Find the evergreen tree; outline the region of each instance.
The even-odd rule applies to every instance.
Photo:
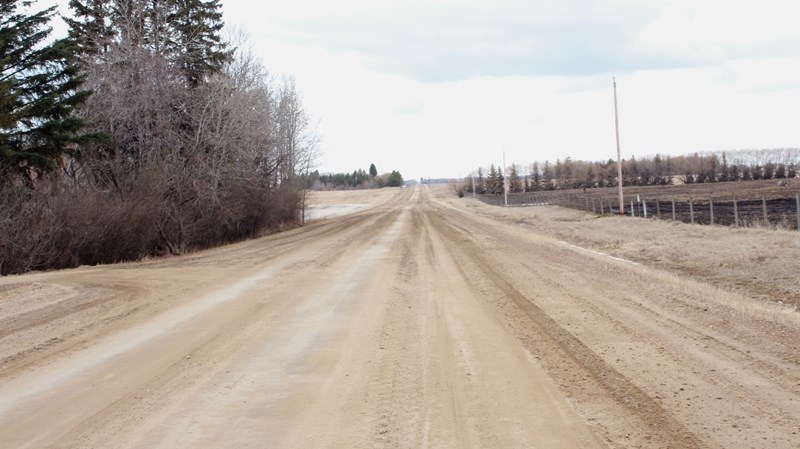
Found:
[[[371,178],[375,178],[378,174],[377,169],[374,163],[371,163],[369,169],[369,174]]]
[[[147,6],[145,12],[147,19],[145,27],[145,32],[148,41],[152,42],[151,47],[156,54],[163,54],[170,52],[177,63],[177,54],[180,54],[180,49],[176,48],[181,39],[178,23],[181,16],[180,10],[184,2],[173,0],[146,0]]]
[[[404,181],[402,175],[397,171],[392,171],[388,179],[387,185],[390,187],[399,187],[403,185]]]
[[[496,167],[492,164],[490,166],[486,181],[486,187],[487,193],[494,194],[500,194],[504,193],[505,186],[504,183],[505,181],[501,167]]]
[[[492,164],[489,169],[487,176],[486,183],[486,187],[487,193],[492,194],[497,194],[498,182],[498,173],[494,165]]]
[[[540,165],[538,161],[534,161],[531,166],[531,182],[530,191],[538,191],[540,188],[541,176]]]
[[[219,0],[169,0],[172,10],[168,20],[174,32],[174,38],[168,43],[171,56],[182,72],[188,85],[194,87],[204,82],[208,76],[219,71],[231,57],[232,53],[220,36],[224,24],[222,20],[221,4]]]
[[[497,193],[502,195],[505,191],[506,186],[505,185],[505,178],[503,174],[503,171],[501,167],[497,167]]]
[[[553,190],[553,181],[554,175],[553,171],[552,166],[549,161],[545,161],[542,168],[542,173],[543,181],[545,184],[545,190]]]
[[[523,191],[522,184],[515,165],[512,164],[509,169],[509,191],[512,193],[519,193]]]
[[[69,36],[75,42],[78,55],[85,57],[94,57],[108,52],[110,44],[115,34],[114,30],[111,24],[112,4],[111,0],[70,0],[69,5],[75,18],[64,18],[69,28]]]
[[[22,175],[29,183],[42,172],[54,169],[60,157],[80,139],[76,135],[84,123],[72,114],[75,107],[85,101],[89,93],[78,89],[82,81],[74,57],[74,43],[66,39],[46,43],[51,31],[48,25],[55,13],[55,6],[39,12],[29,12],[30,1],[15,0],[0,2],[0,179],[7,179],[13,171]]]
[[[483,194],[487,193],[486,185],[482,168],[480,166],[478,169],[475,191],[476,190],[478,194]]]

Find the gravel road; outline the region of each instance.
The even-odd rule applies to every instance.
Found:
[[[345,215],[319,218],[299,229],[187,256],[0,278],[0,448],[469,448],[594,448],[598,447],[697,448],[800,448],[800,356],[797,327],[763,321],[710,300],[703,284],[569,245],[516,224],[473,213],[442,194],[421,185],[381,196],[378,203]]]

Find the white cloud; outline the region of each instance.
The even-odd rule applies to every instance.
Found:
[[[506,76],[566,74],[577,75],[593,74],[616,70],[669,66],[684,63],[671,57],[650,53],[634,44],[636,34],[652,19],[651,8],[628,1],[618,1],[602,3],[571,0],[556,2],[510,2],[457,5],[426,2],[422,3],[379,3],[380,7],[368,7],[348,13],[317,11],[311,6],[307,15],[288,14],[283,20],[273,20],[268,34],[271,38],[289,40],[307,45],[319,46],[333,52],[355,51],[365,56],[365,61],[371,69],[403,74],[424,81],[450,81],[482,76]]]

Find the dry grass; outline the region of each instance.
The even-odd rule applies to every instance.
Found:
[[[400,188],[388,188],[364,190],[343,190],[321,191],[310,191],[306,200],[307,205],[315,206],[320,205],[374,204],[378,204],[388,201],[398,193]]]

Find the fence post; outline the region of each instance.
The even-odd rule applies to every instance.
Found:
[[[690,195],[689,200],[690,216],[690,220],[691,224],[694,224],[694,219],[693,202],[692,198]]]
[[[636,217],[636,212],[634,208],[634,203],[632,199],[631,200],[631,213],[632,217]]]
[[[769,226],[769,224],[767,208],[766,202],[765,195],[762,195],[762,206],[765,226]]]
[[[672,218],[674,222],[676,219],[676,210],[675,199],[673,196],[672,201]]]
[[[647,218],[648,214],[647,213],[647,207],[646,198],[643,197],[642,199],[643,209],[643,214],[644,218]]]
[[[605,214],[604,210],[604,206],[603,204],[602,197],[599,201],[600,209],[600,215],[604,215]],[[797,228],[800,229],[800,227]],[[800,212],[799,213],[800,215]]]
[[[713,226],[714,224],[714,214],[713,199],[710,195],[709,197],[710,217],[710,225]]]
[[[737,198],[735,194],[734,193],[733,202],[734,210],[735,222],[735,226],[739,228],[739,220],[738,207]]]
[[[797,221],[797,230],[800,231],[800,193],[796,193],[796,201]]]
[[[657,213],[657,217],[660,221],[661,217],[660,200],[659,198],[656,198],[656,205]]]

